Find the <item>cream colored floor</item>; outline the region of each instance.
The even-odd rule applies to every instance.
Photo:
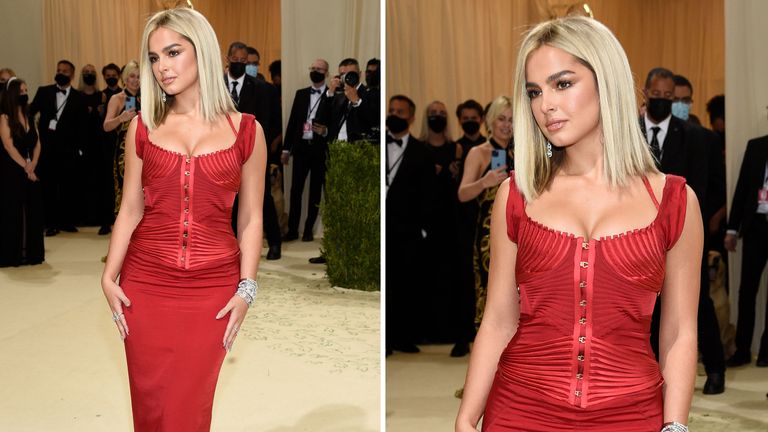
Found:
[[[260,290],[256,305],[249,313],[232,352],[225,358],[214,403],[212,431],[267,431],[370,432],[380,430],[380,377],[379,294],[332,288],[324,278],[324,266],[308,264],[307,259],[318,254],[319,243],[290,242],[283,245],[283,259],[276,261],[263,260],[259,274]],[[129,392],[123,347],[102,294],[99,282],[108,239],[96,235],[94,229],[85,229],[76,234],[63,234],[46,240],[46,262],[40,266],[0,269],[0,432],[97,431],[123,432],[132,430]]]
[[[394,432],[452,431],[460,400],[454,397],[454,392],[462,387],[469,357],[457,358],[449,357],[451,345],[426,345],[420,347],[422,352],[418,354],[396,353],[386,359],[386,431]],[[706,396],[700,393],[706,377],[697,377],[689,425],[692,432],[720,432],[725,431],[768,432],[768,368],[757,368],[753,365],[727,370],[726,393],[714,396]]]

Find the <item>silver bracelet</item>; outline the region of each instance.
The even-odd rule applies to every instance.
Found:
[[[660,432],[688,432],[689,430],[687,426],[677,422],[669,422],[663,424],[661,429]]]
[[[242,298],[248,305],[250,307],[254,301],[256,296],[256,292],[258,289],[258,285],[256,281],[249,278],[244,279],[240,280],[236,293],[236,295]]]

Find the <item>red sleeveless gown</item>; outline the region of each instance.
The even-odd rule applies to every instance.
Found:
[[[229,317],[215,320],[216,313],[233,297],[240,277],[239,247],[231,227],[232,204],[240,186],[241,168],[253,150],[255,123],[253,115],[243,114],[238,131],[230,120],[235,144],[221,151],[190,157],[161,148],[150,141],[146,127],[139,117],[136,135],[136,154],[143,160],[142,179],[144,198],[144,215],[132,235],[120,275],[120,284],[133,305],[124,309],[130,332],[125,342],[135,432],[209,431],[214,393],[221,365],[225,356],[222,340]]]
[[[484,412],[483,432],[604,431],[658,432],[662,424],[662,375],[649,342],[651,318],[656,298],[661,291],[665,275],[666,254],[680,237],[684,222],[687,197],[684,178],[667,174],[661,202],[657,201],[647,180],[645,185],[657,209],[656,219],[646,227],[618,235],[596,239],[586,239],[545,227],[526,215],[524,201],[512,178],[507,206],[507,228],[509,238],[518,245],[515,274],[520,294],[520,316],[518,330],[502,354]]]

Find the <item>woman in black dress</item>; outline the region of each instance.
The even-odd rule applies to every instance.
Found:
[[[25,82],[16,78],[11,78],[7,84],[0,103],[0,137],[3,149],[0,153],[0,237],[0,267],[15,266],[27,264],[41,264],[44,260],[42,191],[36,172],[41,147],[34,123],[28,116],[28,103],[27,86]]]
[[[85,135],[83,162],[81,174],[84,180],[82,195],[85,199],[82,203],[85,225],[100,225],[99,235],[109,234],[112,221],[113,203],[112,172],[104,173],[103,165],[105,147],[104,143],[105,133],[102,126],[106,107],[106,95],[97,86],[97,72],[95,66],[87,63],[82,69],[79,90],[83,93],[88,111]],[[104,211],[105,206],[109,211]]]

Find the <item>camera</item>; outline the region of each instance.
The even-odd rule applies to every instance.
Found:
[[[341,81],[342,85],[335,89],[335,93],[339,94],[344,93],[344,84],[348,85],[351,87],[355,87],[359,84],[360,80],[360,76],[358,72],[354,71],[349,71],[341,75],[337,76]]]

